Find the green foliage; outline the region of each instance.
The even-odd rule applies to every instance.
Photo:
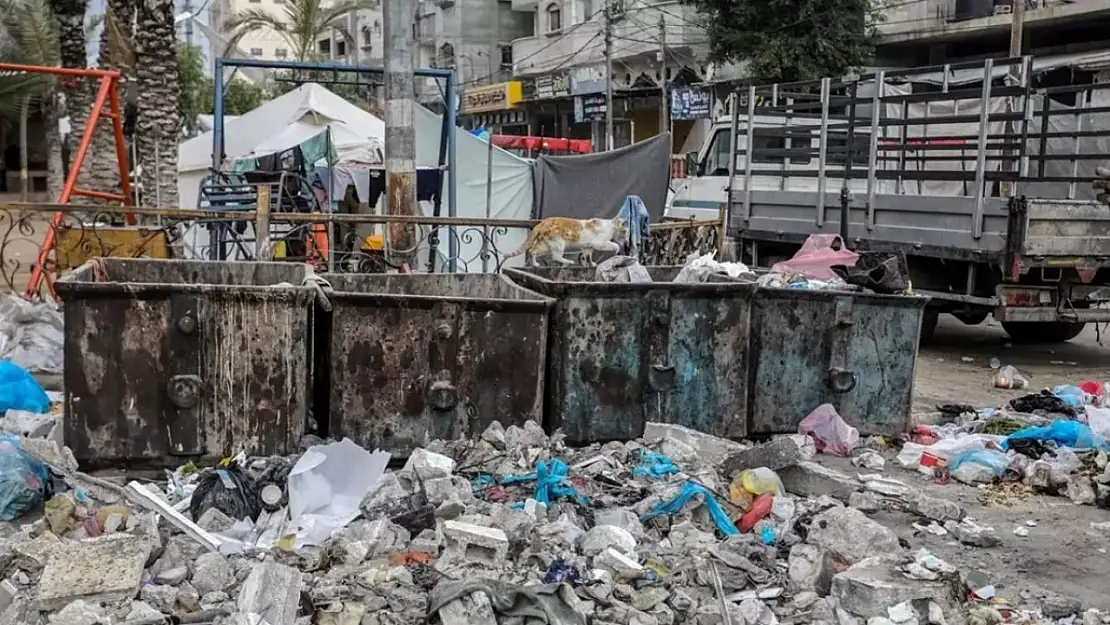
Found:
[[[325,0],[287,0],[281,7],[280,13],[261,9],[246,9],[233,15],[225,28],[230,35],[228,43],[228,53],[234,48],[242,38],[250,34],[262,32],[276,32],[289,44],[294,60],[303,61],[310,60],[314,54],[317,41],[334,29],[352,46],[356,41],[345,25],[348,14],[361,9],[377,8],[379,0],[342,0],[332,3]]]
[[[54,66],[59,63],[59,46],[52,12],[45,0],[2,0],[0,4],[0,61],[20,64]],[[2,73],[0,77],[0,116],[14,120],[23,106],[37,103],[52,92],[53,79],[48,75],[29,73]]]
[[[181,97],[179,103],[183,127],[188,135],[196,135],[197,116],[214,113],[214,80],[204,72],[204,55],[199,47],[179,44],[177,54],[181,87]],[[224,87],[224,112],[228,115],[241,115],[261,105],[265,95],[262,89],[241,78],[234,77]]]
[[[319,71],[280,71],[275,73],[275,78],[270,93],[270,97],[275,97],[290,92],[305,83],[314,82],[320,83],[329,90],[361,108],[367,109],[372,105],[371,90],[371,85],[366,82],[370,76],[347,72]],[[358,81],[364,81],[360,84],[336,84],[332,81],[337,81],[341,83],[354,83]]]
[[[788,82],[840,76],[850,70],[870,63],[873,57],[877,33],[874,24],[882,19],[879,6],[872,0],[683,0],[702,12],[709,39],[711,58],[716,61],[746,64],[752,78],[762,82]]]

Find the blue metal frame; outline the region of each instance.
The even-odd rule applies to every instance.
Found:
[[[315,71],[338,71],[363,74],[384,74],[384,67],[355,66],[338,63],[319,63],[220,58],[216,60],[214,71],[213,169],[218,171],[224,156],[223,73],[224,67],[242,67],[266,69],[285,69]],[[439,162],[440,171],[446,166],[449,191],[448,198],[448,217],[457,217],[457,201],[456,140],[455,136],[457,119],[456,104],[456,78],[454,70],[417,68],[413,70],[415,76],[442,79],[446,81],[445,98],[446,110],[441,131]],[[451,226],[448,244],[449,272],[455,272],[458,253],[454,227]]]

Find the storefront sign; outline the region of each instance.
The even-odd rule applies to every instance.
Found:
[[[670,118],[674,120],[691,120],[706,119],[712,117],[713,97],[711,89],[702,87],[686,86],[674,88],[671,92]]]
[[[586,95],[605,92],[606,88],[605,66],[601,65],[578,67],[571,70],[571,91],[573,95]]]
[[[536,88],[535,99],[541,99],[567,97],[571,95],[570,79],[569,74],[563,72],[536,77]]]
[[[583,96],[576,96],[574,101],[575,119],[576,122],[585,122],[604,121],[606,114],[606,97],[603,95],[587,95]]]
[[[509,82],[469,88],[464,92],[462,100],[462,113],[467,115],[480,112],[507,110],[515,106],[522,98],[522,91],[520,81]]]

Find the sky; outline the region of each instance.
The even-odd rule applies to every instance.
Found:
[[[89,65],[94,66],[99,54],[99,46],[102,27],[98,27],[95,32],[90,35],[90,39],[87,45]],[[201,46],[206,58],[210,58],[209,43],[199,28],[194,28],[193,37],[194,45]],[[100,15],[104,14],[107,0],[89,0],[86,16]],[[204,4],[205,0],[175,0],[175,14],[184,13],[187,1],[191,2],[194,10]],[[199,18],[209,24],[210,4],[205,6]],[[180,22],[178,26],[178,36],[180,40],[185,41],[184,22]],[[210,71],[210,64],[206,63],[206,71]]]

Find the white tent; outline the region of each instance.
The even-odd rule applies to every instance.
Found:
[[[375,151],[370,147],[384,142],[385,127],[383,121],[318,84],[308,83],[224,124],[225,152],[228,159],[262,155],[290,148],[327,129],[331,131],[332,141],[340,160],[365,162],[365,154]],[[533,200],[532,171],[527,161],[494,146],[492,157],[492,191],[488,209],[490,218],[529,219]],[[460,128],[456,132],[457,216],[469,218],[486,217],[487,161],[490,157],[488,143]],[[208,132],[183,142],[178,150],[179,194],[183,208],[197,208],[199,187],[211,167],[212,133]],[[441,141],[442,117],[416,104],[414,120],[416,135],[416,167],[437,167]],[[480,271],[481,238],[457,229],[454,237],[459,246],[458,257],[473,271]],[[521,244],[526,232],[514,229],[505,234],[497,234],[494,243],[501,252],[513,251]],[[448,235],[442,232],[439,246],[442,254],[448,254]],[[441,215],[448,215],[449,189],[445,189]],[[427,214],[432,210],[429,204],[421,207]]]

